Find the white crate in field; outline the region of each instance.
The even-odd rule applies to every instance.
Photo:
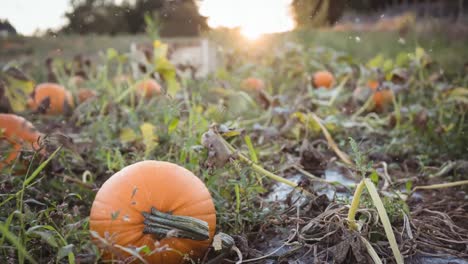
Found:
[[[167,40],[170,48],[169,59],[174,64],[180,69],[185,68],[192,68],[196,70],[195,77],[203,77],[216,70],[217,64],[217,50],[216,45],[206,38],[194,38],[192,39],[177,39]]]

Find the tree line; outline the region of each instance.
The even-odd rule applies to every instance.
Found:
[[[386,11],[400,12],[409,11],[415,11],[416,15],[421,16],[447,17],[460,18],[467,10],[468,1],[460,0],[370,0],[294,0],[292,6],[297,24],[301,27],[313,27],[327,25],[332,25],[338,21],[346,10],[350,10],[356,13],[368,13]]]
[[[188,36],[193,35],[197,35],[203,30],[208,28],[205,17],[199,15],[197,6],[194,0],[174,0],[170,1],[162,0],[125,0],[118,4],[113,0],[70,0],[72,11],[65,14],[68,24],[60,31],[66,33],[73,33],[86,34],[90,33],[103,34],[113,34],[126,33],[133,34],[145,31],[145,14],[158,19],[163,26],[161,34],[166,36],[181,35]]]
[[[119,1],[111,0],[69,0],[71,5],[71,11],[64,14],[69,23],[61,29],[59,33],[98,34],[134,34],[144,32],[146,27],[145,16],[156,18],[162,25],[160,33],[164,37],[183,36],[196,36],[201,32],[208,29],[207,18],[200,15],[195,0],[123,0]],[[293,0],[291,8],[298,27],[314,27],[326,25],[332,25],[338,21],[346,10],[352,10],[359,13],[368,13],[382,10],[397,6],[404,8],[417,5],[417,10],[422,10],[436,14],[456,13],[460,17],[467,9],[467,1],[461,0],[366,0]]]

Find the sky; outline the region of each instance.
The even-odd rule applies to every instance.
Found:
[[[253,38],[265,33],[281,32],[291,30],[294,26],[294,22],[289,12],[289,6],[292,0],[200,0],[200,13],[205,16],[209,16],[208,23],[210,27],[240,27],[242,33],[248,37]],[[31,35],[38,29],[43,31],[50,28],[55,29],[59,28],[67,22],[63,14],[69,10],[69,0],[0,0],[0,19],[8,19],[20,34]]]
[[[208,17],[208,25],[211,27],[217,27],[221,26],[228,27],[240,27],[241,33],[250,38],[256,38],[262,34],[269,33],[288,31],[294,28],[295,23],[290,11],[290,5],[293,0],[204,0],[200,2],[200,13]]]
[[[66,19],[64,18],[64,14],[69,8],[69,0],[0,0],[0,19],[8,19],[18,32],[25,35],[32,35],[36,29],[45,30],[49,28],[57,29],[66,23]]]

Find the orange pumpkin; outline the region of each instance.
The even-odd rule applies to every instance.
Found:
[[[393,94],[392,90],[388,89],[384,89],[380,87],[380,83],[377,81],[371,80],[367,82],[367,86],[374,92],[373,97],[374,104],[376,109],[381,110],[392,103],[394,95]]]
[[[125,247],[138,247],[147,246],[152,252],[148,254],[141,253],[142,258],[151,263],[175,264],[184,262],[184,254],[194,259],[201,257],[212,241],[216,226],[216,214],[211,195],[201,180],[184,168],[172,163],[159,161],[142,161],[126,167],[109,178],[99,190],[91,209],[90,220],[90,230],[100,237],[92,240],[104,251],[103,259],[125,259],[131,255],[118,248]]]
[[[334,83],[335,82],[333,74],[328,71],[319,71],[314,74],[312,79],[313,85],[317,88],[324,87],[328,89],[332,88],[332,86]]]
[[[78,99],[79,103],[82,103],[88,100],[97,96],[97,93],[93,90],[85,88],[80,88],[78,91]]]
[[[153,97],[153,96],[160,95],[161,93],[161,87],[155,80],[151,79],[147,79],[142,81],[137,84],[137,91],[138,95],[147,99],[149,99]]]
[[[20,152],[23,147],[35,149],[39,149],[39,140],[42,134],[36,130],[34,126],[28,121],[22,117],[12,114],[0,114],[0,141],[2,148],[2,152],[0,152],[0,156],[3,156],[4,147],[6,147],[7,155],[0,160],[0,169],[9,164],[17,158]]]
[[[264,82],[260,79],[252,77],[250,77],[248,78],[243,80],[241,84],[241,88],[248,91],[259,92],[263,90],[264,90],[265,86]]]
[[[40,107],[47,107],[44,109],[45,113],[53,115],[64,113],[67,108],[71,108],[74,106],[72,97],[71,93],[62,86],[58,84],[52,83],[44,83],[38,85],[35,89],[32,100],[28,100],[28,104],[33,110],[37,110]]]
[[[376,91],[378,88],[380,86],[378,81],[374,80],[370,80],[367,82],[367,86],[374,91]]]

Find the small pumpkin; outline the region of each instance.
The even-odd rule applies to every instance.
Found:
[[[28,121],[22,117],[14,114],[0,114],[0,142],[2,147],[2,151],[0,152],[0,156],[4,155],[3,151],[7,151],[7,156],[0,159],[0,169],[9,164],[17,158],[22,148],[39,149],[39,139],[41,138],[42,134],[36,130],[34,126]]]
[[[333,85],[335,81],[334,77],[332,73],[328,71],[318,71],[316,72],[315,72],[312,78],[312,82],[315,88],[316,87],[317,88],[324,87],[328,89],[332,88]]]
[[[354,90],[353,95],[354,100],[359,103],[363,103],[368,100],[371,95],[374,103],[374,109],[379,111],[383,110],[392,103],[394,96],[393,91],[387,88],[382,87],[379,81],[374,80],[370,80],[366,82],[366,86],[359,87]]]
[[[264,90],[265,86],[264,82],[260,79],[252,77],[251,77],[244,79],[241,84],[241,88],[244,90],[248,91],[259,92]]]
[[[157,95],[161,95],[161,86],[153,79],[145,79],[147,80],[140,81],[137,85],[137,94],[142,97],[149,99]]]
[[[180,264],[184,262],[184,255],[188,255],[193,259],[200,258],[210,245],[214,235],[216,224],[216,215],[213,201],[209,192],[201,180],[188,170],[173,163],[158,161],[143,161],[127,166],[109,178],[102,186],[98,192],[91,208],[90,220],[90,230],[100,238],[94,237],[93,241],[103,250],[103,256],[104,260],[115,259],[125,259],[131,255],[119,248],[125,247],[141,247],[146,246],[151,250],[149,254],[141,253],[141,257],[150,263]]]
[[[393,102],[394,95],[392,91],[392,90],[381,87],[380,83],[377,81],[371,80],[367,82],[367,86],[374,92],[373,95],[373,100],[375,105],[375,109],[382,110]]]
[[[97,93],[93,90],[85,88],[80,88],[77,93],[78,101],[80,104],[84,102],[97,96]]]
[[[48,114],[54,115],[61,114],[74,107],[72,94],[62,86],[58,84],[52,83],[43,83],[38,85],[35,89],[31,100],[28,101],[28,105],[34,110],[40,110]]]

